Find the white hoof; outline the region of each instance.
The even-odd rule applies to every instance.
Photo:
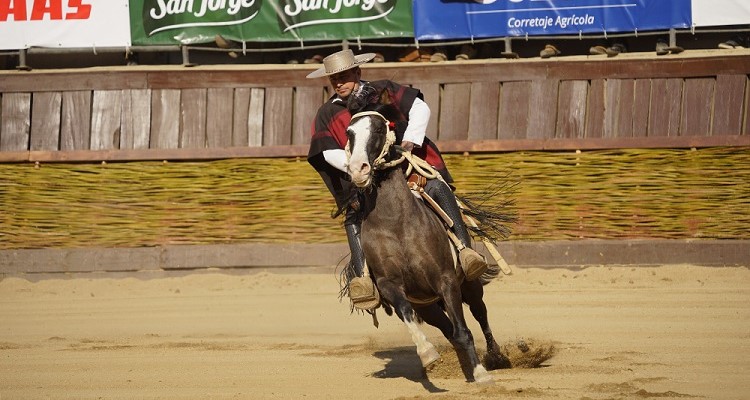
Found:
[[[427,369],[431,365],[440,359],[440,356],[434,346],[430,344],[430,346],[425,349],[421,352],[417,352],[421,361],[423,368]]]
[[[475,382],[481,384],[493,384],[494,382],[491,376],[481,364],[475,368],[473,373]]]

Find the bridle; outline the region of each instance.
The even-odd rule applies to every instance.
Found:
[[[377,170],[381,170],[397,166],[405,160],[409,162],[409,166],[407,167],[406,176],[409,176],[413,170],[429,179],[443,179],[438,171],[421,158],[415,156],[409,151],[399,151],[401,157],[388,161],[385,160],[391,146],[395,144],[396,140],[396,136],[395,132],[391,127],[390,121],[377,111],[363,111],[353,115],[351,119],[367,116],[377,116],[383,120],[388,130],[386,136],[385,141],[379,155],[372,162],[373,169]],[[350,146],[348,142],[345,148],[347,159],[351,158]]]
[[[396,143],[396,138],[395,131],[391,129],[390,121],[377,111],[363,111],[352,115],[351,120],[361,117],[368,116],[377,116],[383,120],[387,129],[385,141],[379,155],[372,161],[373,169],[384,169],[396,165],[401,162],[402,159],[395,163],[391,162],[386,162],[385,159],[391,146]],[[347,158],[351,158],[349,143],[347,143],[346,150]]]

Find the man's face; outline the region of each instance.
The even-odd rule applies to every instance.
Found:
[[[346,99],[358,86],[361,75],[361,71],[359,67],[350,69],[329,76],[329,80],[332,87],[341,99]]]

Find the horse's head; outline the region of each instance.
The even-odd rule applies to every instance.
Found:
[[[347,171],[356,186],[362,188],[367,187],[372,183],[375,170],[383,164],[395,140],[395,134],[387,117],[391,112],[391,103],[382,97],[388,95],[375,92],[373,87],[364,85],[361,90],[351,95],[347,104],[352,116],[347,132],[348,140],[347,148],[348,152],[348,164]]]
[[[373,111],[364,111],[354,115],[347,130],[349,157],[347,170],[354,184],[361,188],[369,186],[372,182],[374,172],[378,165],[383,162],[383,158],[388,152],[395,139],[395,135],[389,128],[389,122],[383,115]],[[389,131],[392,137],[389,141]]]

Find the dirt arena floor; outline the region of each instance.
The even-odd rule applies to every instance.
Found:
[[[486,287],[486,299],[498,342],[555,345],[556,354],[537,368],[516,368],[492,371],[494,385],[468,384],[455,365],[456,359],[437,329],[425,328],[429,338],[440,348],[445,360],[425,377],[405,327],[396,318],[380,313],[380,329],[375,329],[369,316],[353,315],[337,298],[338,282],[333,273],[250,272],[227,274],[212,271],[176,277],[80,277],[31,281],[13,277],[0,280],[0,399],[453,399],[480,398],[559,399],[662,399],[667,398],[750,399],[750,269],[678,265],[653,267],[595,267],[579,270],[518,268],[512,276],[503,276]],[[481,353],[485,347],[477,323],[470,321]]]

